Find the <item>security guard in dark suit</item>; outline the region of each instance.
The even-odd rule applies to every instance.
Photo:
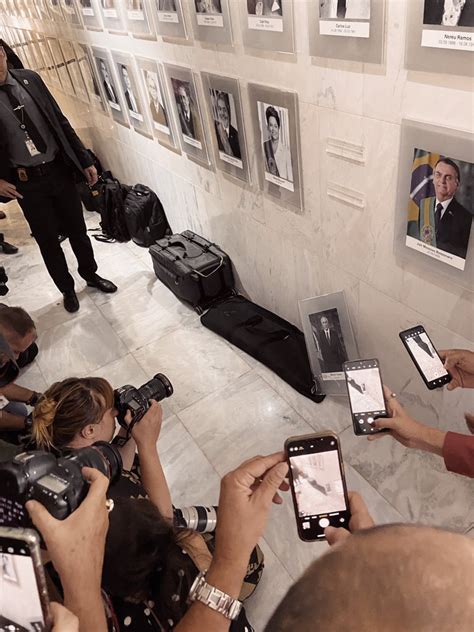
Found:
[[[117,288],[113,283],[97,275],[97,266],[84,220],[81,201],[75,186],[75,180],[86,178],[88,184],[93,185],[97,180],[97,173],[88,153],[39,75],[31,70],[8,70],[5,50],[0,46],[0,203],[17,199],[29,224],[33,236],[37,242],[49,273],[59,290],[63,293],[65,310],[72,312],[79,310],[79,303],[74,290],[74,280],[68,270],[66,260],[58,239],[58,234],[67,235],[78,262],[78,273],[86,280],[87,285],[109,293],[115,292]]]

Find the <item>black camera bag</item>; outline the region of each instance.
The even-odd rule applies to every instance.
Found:
[[[149,249],[156,275],[179,299],[191,305],[199,314],[215,301],[230,295],[234,292],[234,280],[231,261],[227,254],[216,245],[191,231],[186,231],[182,233],[169,236],[161,239]]]
[[[319,384],[313,377],[309,362],[304,336],[298,328],[271,312],[237,294],[212,306],[201,318],[202,324],[261,362],[301,394],[318,403],[325,399]]]
[[[161,239],[172,232],[169,225],[164,209],[157,195],[147,186],[140,184],[135,184],[128,193],[124,202],[124,212],[126,224],[131,238],[137,245],[141,246],[148,247],[158,240]]]
[[[102,231],[102,235],[93,235],[99,241],[114,242],[112,241],[125,242],[130,240],[130,236],[125,219],[124,205],[124,201],[131,187],[120,183],[118,179],[114,178],[110,173],[110,177],[105,177],[103,187],[103,202],[100,209],[101,219],[100,224]],[[109,173],[105,171],[104,176]]]

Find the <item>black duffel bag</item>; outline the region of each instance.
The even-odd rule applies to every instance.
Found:
[[[202,324],[261,362],[301,394],[318,403],[326,397],[321,391],[318,381],[313,377],[309,362],[304,336],[298,328],[271,312],[237,294],[214,305],[200,318]]]
[[[135,184],[128,193],[124,201],[124,213],[127,226],[131,238],[138,246],[148,247],[158,240],[172,233],[163,207],[155,192],[145,185],[139,184]]]
[[[160,240],[149,249],[156,275],[178,298],[194,307],[198,313],[202,313],[204,309],[216,301],[230,295],[234,292],[234,280],[231,262],[229,256],[216,245],[191,231],[185,231],[180,234],[175,234]]]

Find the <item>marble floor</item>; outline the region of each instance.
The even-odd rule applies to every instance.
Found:
[[[81,308],[77,314],[69,314],[63,309],[61,297],[47,274],[37,248],[17,206],[13,203],[5,207],[8,217],[0,223],[6,238],[20,247],[18,255],[2,257],[1,264],[8,268],[10,293],[5,297],[8,304],[24,306],[38,324],[40,355],[22,375],[20,382],[41,391],[54,381],[70,376],[103,375],[115,386],[130,383],[140,385],[158,371],[168,375],[174,386],[174,396],[164,402],[165,419],[158,445],[175,505],[216,503],[221,476],[250,456],[280,450],[286,437],[326,429],[337,430],[341,439],[349,488],[361,492],[377,522],[417,521],[451,528],[464,533],[474,530],[474,482],[446,472],[440,458],[406,449],[389,439],[370,444],[352,433],[347,402],[328,399],[319,406],[300,395],[261,364],[202,327],[196,314],[178,301],[155,277],[147,250],[131,244],[105,244],[93,240],[100,273],[120,286],[117,294],[106,295],[87,287],[74,271]],[[325,543],[306,544],[298,540],[289,496],[281,507],[274,507],[262,542],[267,568],[259,588],[247,604],[249,616],[257,631],[261,631],[277,603],[306,567],[328,549]],[[67,241],[64,245],[71,271],[75,270],[75,260]],[[98,227],[98,216],[86,213],[89,228]]]

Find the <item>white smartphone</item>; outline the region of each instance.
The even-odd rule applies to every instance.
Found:
[[[50,632],[52,625],[52,620],[45,576],[40,554],[39,538],[36,532],[30,529],[0,527],[0,632],[15,630],[31,632]]]

